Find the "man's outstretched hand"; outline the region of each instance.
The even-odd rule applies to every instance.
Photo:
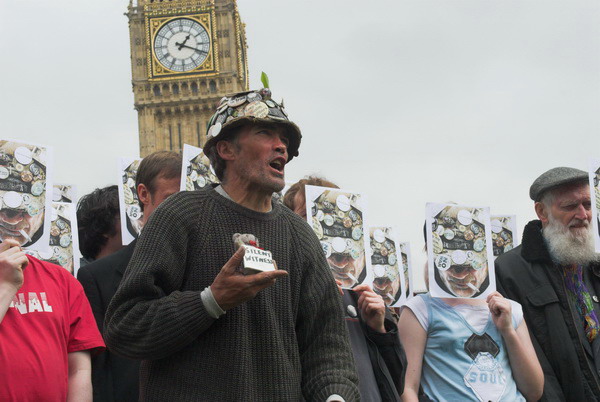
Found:
[[[222,309],[226,311],[243,303],[254,298],[258,292],[275,284],[277,279],[287,276],[288,272],[284,270],[277,270],[249,275],[245,275],[238,269],[243,260],[245,250],[241,246],[222,268],[210,287],[215,300]]]

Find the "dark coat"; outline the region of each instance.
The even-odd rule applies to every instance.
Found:
[[[135,241],[122,249],[110,255],[95,261],[79,269],[78,277],[90,302],[99,330],[103,332],[104,321],[106,310],[120,283],[124,272],[133,253],[135,245]],[[138,401],[139,385],[139,361],[126,358],[116,355],[108,350],[92,358],[92,372],[93,398],[95,402],[132,401]]]
[[[600,385],[592,370],[598,370],[589,361],[588,356],[593,357],[594,353],[589,343],[581,341],[576,325],[582,325],[579,317],[573,317],[560,268],[553,263],[544,241],[541,230],[541,221],[530,221],[525,228],[521,245],[499,257],[495,263],[498,292],[522,305],[525,319],[528,326],[532,341],[543,370],[545,380],[542,401],[600,401]],[[589,289],[590,293],[600,294],[600,265],[591,265],[593,289]]]
[[[377,387],[382,401],[399,401],[404,389],[404,382],[407,365],[406,356],[399,337],[396,319],[387,308],[384,324],[387,333],[380,333],[373,330],[363,321],[357,303],[357,294],[348,290],[344,290],[343,302],[346,315],[346,322],[357,367],[360,376],[361,370],[371,366],[376,384],[365,383],[366,378],[360,378],[359,388],[361,392],[361,401],[376,401],[365,387]],[[352,329],[356,324],[357,330]],[[350,305],[355,308],[349,310]]]

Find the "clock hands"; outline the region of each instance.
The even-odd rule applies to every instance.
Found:
[[[186,44],[185,43],[189,40],[190,36],[189,34],[188,34],[185,39],[182,43],[177,43],[176,41],[175,45],[178,46],[178,50],[181,50],[183,46],[188,47],[184,45]]]
[[[197,51],[200,53],[208,53],[205,50],[196,48],[186,45],[183,42],[182,44],[176,43],[177,46],[179,46],[179,50],[181,50],[183,47]]]

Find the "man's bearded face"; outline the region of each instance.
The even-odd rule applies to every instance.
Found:
[[[562,265],[577,264],[587,264],[600,258],[594,249],[593,228],[591,224],[591,208],[590,191],[587,183],[582,185],[570,186],[556,194],[550,206],[544,206],[547,213],[546,220],[542,219],[543,225],[543,235],[546,241],[550,254],[554,261]]]

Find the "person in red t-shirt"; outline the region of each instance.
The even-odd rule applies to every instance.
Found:
[[[63,401],[68,400],[91,401],[92,397],[90,351],[104,350],[104,343],[99,333],[88,301],[79,282],[63,268],[26,255],[15,240],[9,239],[0,244],[0,401]]]

